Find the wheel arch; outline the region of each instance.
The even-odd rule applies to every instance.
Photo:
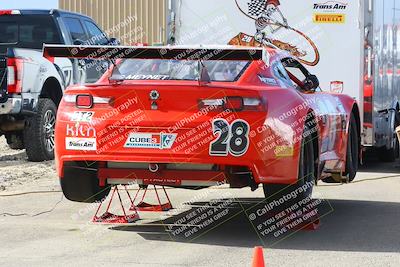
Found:
[[[56,104],[57,108],[63,96],[63,92],[62,87],[59,82],[55,77],[49,77],[44,83],[40,94],[40,98],[49,98]]]

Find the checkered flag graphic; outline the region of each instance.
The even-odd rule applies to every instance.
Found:
[[[252,1],[248,2],[249,15],[258,17],[265,11],[266,5],[266,0],[250,0]]]

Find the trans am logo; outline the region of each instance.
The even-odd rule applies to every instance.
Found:
[[[151,133],[131,133],[128,138],[124,146],[126,148],[135,148],[156,149],[171,149],[176,139],[177,135],[177,134],[152,133]]]

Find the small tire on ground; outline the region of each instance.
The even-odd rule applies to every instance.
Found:
[[[27,155],[29,160],[34,162],[38,162],[50,160],[54,160],[54,137],[53,140],[53,145],[51,149],[47,144],[46,139],[50,133],[54,136],[55,119],[57,112],[57,107],[51,99],[43,98],[38,100],[37,111],[32,117],[27,118],[24,133],[24,142]],[[52,129],[46,129],[45,120],[45,116],[49,116],[47,115],[52,114],[54,115],[54,124]]]
[[[23,138],[23,134],[18,133],[16,134],[5,134],[6,139],[9,147],[10,148],[14,150],[21,150],[25,148]]]
[[[277,211],[286,209],[294,204],[298,201],[307,198],[311,198],[312,196],[313,187],[315,183],[315,168],[314,147],[312,137],[310,131],[307,126],[304,131],[303,136],[301,147],[300,155],[299,164],[298,180],[296,184],[289,185],[285,184],[264,184],[263,186],[264,192],[267,202],[279,201],[283,196],[288,195],[300,188],[304,186],[308,186],[306,190],[301,190],[301,192],[297,194],[297,197],[285,202],[284,204],[279,207],[275,207]]]
[[[71,201],[85,203],[93,203],[99,201],[101,201],[106,198],[110,191],[110,186],[100,187],[98,178],[97,173],[97,166],[94,164],[89,166],[85,163],[71,163],[64,166],[64,176],[60,178],[60,182],[63,193],[66,198]]]
[[[348,175],[349,181],[353,181],[357,173],[359,166],[359,151],[360,147],[359,134],[358,132],[356,120],[354,115],[352,112],[350,119],[348,138],[347,147],[346,158],[346,162],[345,175]]]

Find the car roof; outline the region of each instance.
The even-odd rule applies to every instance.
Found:
[[[77,13],[59,9],[14,9],[12,10],[17,10],[19,11],[21,15],[71,15],[83,17],[93,20],[91,18],[83,14]]]

